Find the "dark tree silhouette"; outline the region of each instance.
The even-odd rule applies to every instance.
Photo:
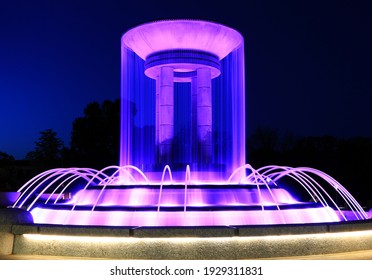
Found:
[[[56,166],[61,165],[61,153],[63,145],[63,142],[57,137],[57,133],[51,129],[47,129],[40,132],[40,137],[35,143],[35,149],[26,155],[26,159],[27,159],[39,165],[47,167],[52,167]]]
[[[13,183],[13,169],[12,164],[13,164],[15,160],[13,156],[8,154],[4,152],[0,152],[0,191],[8,191],[11,187]]]
[[[2,152],[0,150],[0,163],[1,165],[6,164],[15,160],[15,159],[12,155],[6,154],[8,153]]]
[[[71,149],[64,151],[66,165],[71,165],[87,166],[97,168],[102,168],[109,165],[117,165],[119,156],[120,126],[120,99],[113,102],[106,100],[101,105],[96,102],[89,103],[84,111],[84,117],[77,118],[73,123],[73,126],[71,136]]]

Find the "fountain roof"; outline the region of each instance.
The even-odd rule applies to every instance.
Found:
[[[151,54],[161,51],[179,49],[187,49],[205,51],[217,55],[219,59],[222,59],[235,49],[240,46],[243,41],[243,37],[238,31],[226,26],[212,22],[199,20],[166,20],[147,23],[133,28],[126,32],[122,37],[122,42],[129,48],[144,60]]]

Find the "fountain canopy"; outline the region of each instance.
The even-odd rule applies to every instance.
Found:
[[[122,36],[122,44],[126,45],[142,59],[146,60],[148,56],[154,53],[165,51],[182,49],[183,50],[197,50],[213,54],[220,60],[226,57],[232,51],[238,47],[243,43],[243,38],[239,32],[229,27],[217,23],[198,20],[164,20],[144,24],[131,29]]]

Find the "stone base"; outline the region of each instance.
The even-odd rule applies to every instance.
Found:
[[[11,226],[0,225],[0,255],[8,255],[12,254],[13,250],[14,236],[15,235],[11,233]]]
[[[372,222],[369,220],[360,222],[305,225],[288,225],[233,227],[212,227],[134,228],[82,227],[72,226],[20,225],[12,227],[12,231],[15,236],[13,254],[32,255],[42,255],[99,258],[125,259],[254,259],[328,254],[372,249]]]

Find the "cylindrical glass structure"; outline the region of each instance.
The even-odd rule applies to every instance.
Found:
[[[243,37],[236,30],[217,23],[195,20],[168,20],[144,24],[130,30],[122,36],[121,87],[121,143],[120,166],[131,165],[137,167],[153,182],[161,182],[164,168],[168,165],[172,173],[173,182],[183,182],[187,179],[191,183],[224,183],[237,167],[245,164],[245,121],[244,50]],[[191,172],[186,175],[188,168]]]

